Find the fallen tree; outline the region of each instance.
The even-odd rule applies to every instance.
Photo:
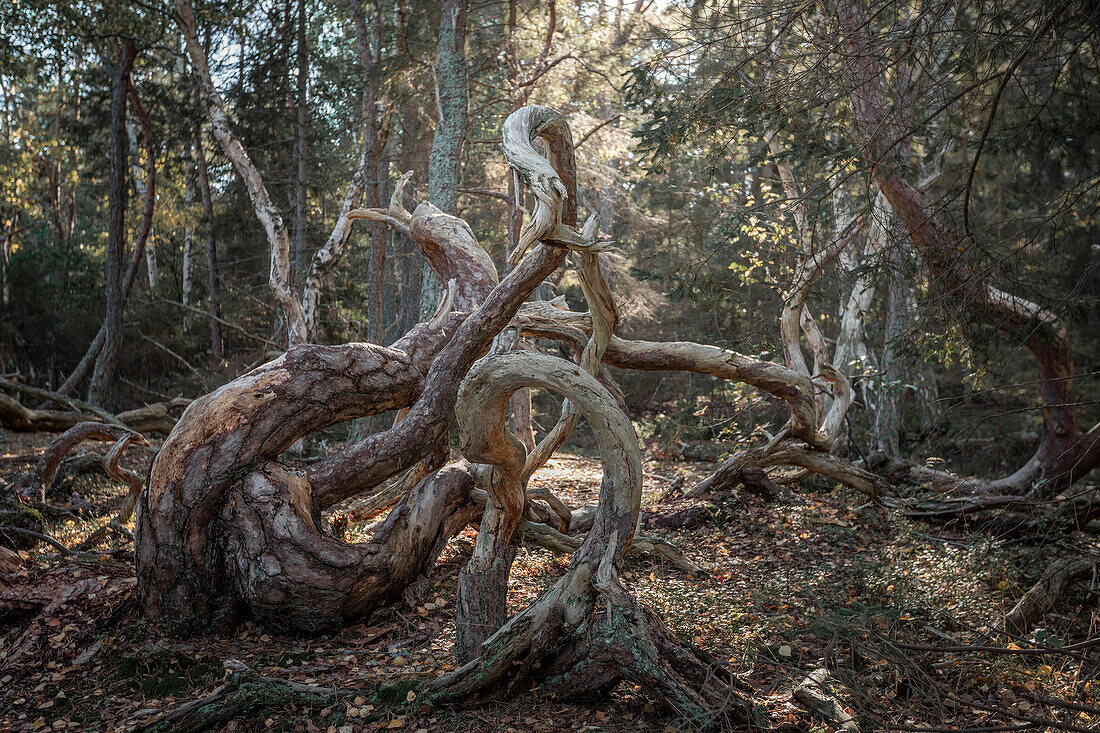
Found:
[[[9,379],[0,378],[0,387],[35,398],[49,401],[64,406],[65,410],[34,408],[27,407],[14,397],[0,391],[0,427],[19,432],[63,432],[84,421],[96,421],[130,429],[140,433],[159,433],[168,435],[175,425],[178,411],[190,404],[190,400],[181,397],[114,414],[92,404],[51,391],[26,385]]]

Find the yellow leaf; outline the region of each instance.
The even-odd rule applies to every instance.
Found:
[[[416,694],[413,690],[409,690],[406,696],[406,700],[407,702],[411,702],[416,699]]]

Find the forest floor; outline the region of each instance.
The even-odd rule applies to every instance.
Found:
[[[673,530],[650,529],[675,544],[707,572],[694,578],[654,558],[633,556],[624,575],[625,584],[659,612],[680,636],[711,652],[756,689],[776,731],[830,731],[836,729],[792,698],[792,688],[819,666],[831,670],[833,691],[866,730],[1100,730],[1100,641],[1097,580],[1077,584],[1028,638],[1012,638],[989,629],[1034,581],[1046,562],[1069,552],[1098,552],[1081,536],[999,537],[977,530],[914,523],[848,490],[820,481],[806,481],[789,495],[771,503],[750,495],[714,497],[691,505],[689,526]],[[452,668],[456,578],[472,545],[472,529],[451,542],[434,572],[432,591],[413,606],[401,601],[337,635],[310,637],[283,635],[247,624],[232,636],[174,639],[141,620],[129,554],[63,557],[46,545],[22,554],[24,567],[0,580],[0,596],[34,584],[53,589],[58,602],[48,613],[0,616],[0,731],[127,731],[220,686],[226,660],[239,659],[261,675],[363,691],[336,704],[310,705],[298,700],[260,707],[220,728],[229,731],[542,731],[664,731],[681,729],[673,712],[654,705],[639,687],[624,684],[604,698],[581,704],[539,698],[536,691],[509,701],[491,701],[472,707],[419,707],[409,684]],[[595,502],[601,471],[598,461],[577,453],[557,456],[534,478],[574,507]],[[522,548],[516,560],[509,600],[517,610],[559,578],[568,560],[540,549]],[[39,455],[51,436],[0,434],[0,490]],[[48,497],[57,507],[72,504],[74,490],[90,505],[108,507],[124,490],[101,474],[64,481]],[[689,488],[711,465],[671,460],[647,461],[644,504],[651,506],[678,475]],[[49,523],[50,534],[71,547],[107,519],[60,516]],[[149,463],[151,455],[131,451],[123,463]],[[363,539],[366,527],[351,527],[350,539]]]

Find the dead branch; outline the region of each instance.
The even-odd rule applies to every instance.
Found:
[[[860,729],[854,719],[847,712],[837,698],[826,691],[824,686],[829,677],[828,671],[823,668],[818,668],[812,672],[800,683],[796,686],[793,692],[793,697],[813,711],[831,722],[839,724],[841,730],[847,733],[859,733]]]
[[[63,458],[75,447],[86,440],[118,440],[134,434],[127,428],[115,425],[86,421],[77,424],[53,440],[47,448],[42,457],[14,486],[17,496],[24,498],[36,497],[40,502],[45,500],[46,491]]]
[[[1049,564],[1036,584],[1024,594],[1016,604],[1004,617],[1001,627],[1011,634],[1023,635],[1055,606],[1071,582],[1093,571],[1100,561],[1094,558],[1073,557],[1060,559]]]

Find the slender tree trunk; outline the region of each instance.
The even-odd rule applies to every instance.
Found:
[[[398,278],[400,292],[398,333],[404,333],[420,320],[423,264],[417,247],[410,237],[400,232],[393,232],[394,256],[400,268]],[[400,150],[398,167],[402,171],[426,171],[429,146],[425,125],[419,124],[420,109],[414,95],[412,99],[405,101],[400,113],[401,129]]]
[[[887,288],[887,310],[880,367],[880,386],[874,418],[873,432],[876,449],[892,459],[900,454],[900,429],[899,400],[900,392],[903,387],[905,367],[902,355],[904,338],[909,324],[908,314],[911,302],[911,284],[908,279],[896,275],[903,269],[903,256],[897,241],[887,242],[888,281]],[[895,227],[890,226],[888,231],[896,232]],[[891,224],[896,220],[891,214]]]
[[[126,231],[125,220],[128,195],[126,173],[127,146],[126,113],[130,70],[134,61],[135,49],[132,39],[119,39],[120,48],[117,67],[114,71],[112,89],[110,144],[108,245],[107,250],[105,340],[94,367],[87,397],[94,404],[102,404],[106,398],[114,375],[121,338],[122,321],[123,249]]]
[[[137,136],[133,120],[128,118],[126,122],[126,126],[129,145],[129,152],[135,191],[140,198],[145,199],[145,186],[144,182]],[[156,293],[159,285],[159,274],[155,248],[147,244],[144,251],[149,288],[151,293]]]
[[[382,204],[381,187],[381,159],[389,131],[389,112],[376,90],[371,75],[372,68],[380,61],[381,38],[379,33],[380,17],[376,4],[372,3],[372,16],[369,20],[361,0],[350,0],[356,32],[357,47],[364,78],[362,106],[364,143],[366,159],[365,203],[368,208],[380,208]],[[368,342],[382,344],[385,332],[383,321],[387,235],[385,224],[374,221],[369,228],[371,241],[368,280]]]
[[[192,208],[194,203],[195,175],[195,168],[192,143],[190,141],[185,144],[185,182],[184,204],[187,216],[183,241],[181,281],[181,303],[185,306],[190,306],[192,286],[191,274],[192,266],[192,256],[194,240],[194,226],[192,218]],[[192,322],[191,311],[185,308],[182,317],[182,324],[185,331],[190,331]]]
[[[298,5],[297,40],[297,83],[295,103],[296,115],[294,130],[294,144],[295,184],[293,224],[293,261],[292,276],[296,281],[297,289],[300,294],[305,280],[304,273],[306,265],[305,240],[305,230],[307,202],[306,175],[306,140],[308,75],[307,22],[307,0],[299,0]]]
[[[11,231],[14,227],[8,228],[6,226],[4,231],[0,233],[0,291],[2,291],[2,303],[6,308],[10,303],[10,288],[9,269],[12,246],[12,240]]]
[[[429,201],[447,214],[457,213],[457,190],[460,177],[462,152],[468,121],[468,87],[465,43],[468,0],[443,0],[440,4],[440,17],[436,61],[436,82],[439,117],[435,131],[429,164]],[[440,285],[429,268],[423,267],[420,309],[422,318],[429,316],[438,301]]]
[[[175,4],[179,26],[184,37],[194,72],[214,135],[242,179],[258,219],[264,228],[271,252],[269,285],[286,327],[288,344],[295,345],[309,341],[308,329],[302,305],[292,286],[291,275],[290,237],[282,218],[272,201],[258,169],[252,162],[239,139],[232,133],[225,111],[224,102],[213,83],[206,55],[196,33],[193,9],[189,0],[176,0]]]
[[[193,145],[195,152],[195,165],[203,210],[202,219],[206,245],[208,304],[211,338],[211,353],[214,361],[221,361],[224,355],[220,304],[220,280],[214,224],[214,214],[206,160],[199,126],[195,124],[193,131]]]

